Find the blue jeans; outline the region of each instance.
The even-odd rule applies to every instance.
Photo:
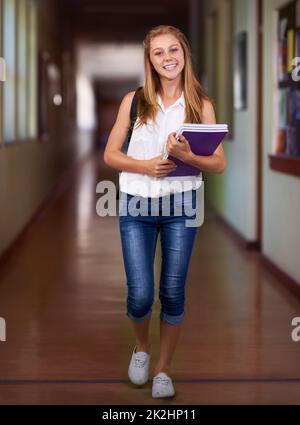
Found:
[[[164,321],[170,324],[178,324],[184,320],[185,284],[194,241],[198,227],[186,227],[186,220],[196,217],[189,212],[174,216],[174,207],[179,201],[185,207],[192,202],[192,208],[196,207],[196,190],[190,190],[189,196],[186,191],[182,200],[176,201],[173,194],[170,195],[170,213],[166,216],[162,209],[162,198],[148,198],[136,197],[134,201],[143,199],[144,203],[143,211],[144,215],[131,216],[132,209],[129,203],[134,196],[121,192],[119,223],[124,263],[127,280],[128,291],[127,302],[127,316],[135,322],[141,322],[147,319],[152,313],[152,305],[154,301],[154,272],[153,268],[157,239],[160,232],[162,255],[162,261],[159,290],[159,297],[161,304],[160,320]],[[153,213],[149,202],[156,199],[157,212]]]

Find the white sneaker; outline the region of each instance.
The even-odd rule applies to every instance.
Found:
[[[128,375],[132,383],[136,384],[137,385],[143,385],[148,381],[148,377],[150,360],[151,355],[145,352],[136,352],[136,347],[135,345],[132,355],[128,371]]]
[[[166,373],[162,372],[160,372],[153,378],[152,391],[152,397],[156,398],[167,397],[171,397],[175,395],[175,391],[173,385],[172,380]]]

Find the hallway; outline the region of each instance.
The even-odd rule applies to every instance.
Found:
[[[300,404],[300,184],[300,65],[300,0],[21,0],[0,0],[0,405],[84,404],[135,405]],[[214,154],[215,167],[208,168],[198,159],[205,183],[205,223],[198,231],[186,282],[185,319],[170,371],[176,391],[175,399],[153,399],[151,392],[153,371],[159,350],[159,326],[160,304],[158,296],[161,255],[159,239],[155,260],[155,301],[151,326],[152,352],[149,381],[143,388],[134,388],[127,373],[135,341],[132,325],[126,314],[127,287],[117,215],[101,217],[97,214],[97,184],[104,180],[117,183],[118,170],[128,168],[104,159],[104,151],[111,141],[125,148],[125,135],[129,126],[129,102],[126,114],[121,100],[142,85],[137,113],[144,115],[147,132],[150,108],[159,116],[159,102],[155,100],[164,80],[179,93],[164,94],[165,113],[179,113],[159,123],[158,134],[135,135],[135,158],[150,161],[136,164],[143,174],[155,174],[151,165],[157,148],[163,153],[171,132],[183,124],[220,124],[229,130],[222,143],[227,164]],[[200,105],[206,94],[212,106],[208,116]],[[148,38],[154,29],[161,35]],[[184,156],[187,162],[196,157]]]
[[[186,315],[183,332],[174,357],[172,369],[177,396],[174,400],[155,400],[150,397],[151,382],[140,388],[135,388],[128,380],[127,371],[134,340],[129,320],[125,314],[126,284],[122,260],[117,217],[98,217],[94,208],[99,195],[95,193],[96,184],[101,180],[113,178],[117,175],[102,162],[103,152],[99,151],[87,159],[59,185],[51,201],[22,236],[1,266],[0,275],[0,311],[7,323],[7,342],[1,345],[0,380],[0,404],[208,404],[285,404],[300,403],[300,344],[291,340],[291,319],[300,314],[300,302],[260,264],[260,252],[243,250],[216,220],[213,211],[207,211],[204,224],[200,229],[193,254],[186,289]],[[150,378],[159,343],[159,305],[156,280],[156,297],[151,327],[152,345],[152,364],[150,368]],[[155,267],[157,278],[160,266],[156,260]]]

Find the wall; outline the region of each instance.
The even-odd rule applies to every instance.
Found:
[[[79,159],[77,154],[78,148],[70,135],[64,133],[62,138],[63,126],[63,115],[61,109],[51,106],[50,111],[50,138],[46,141],[33,140],[13,143],[0,146],[0,204],[1,208],[0,233],[0,255],[8,248],[26,225],[60,177],[63,171],[67,169],[75,160]],[[62,40],[61,28],[63,28],[59,20],[59,2],[55,0],[44,0],[38,3],[38,39],[39,49],[47,51],[59,67],[61,67]]]
[[[256,1],[233,0],[233,31],[235,35],[241,31],[247,31],[248,39],[248,52],[247,57],[248,67],[247,71],[248,95],[248,109],[243,111],[234,111],[233,118],[233,137],[224,143],[224,148],[227,161],[227,168],[222,175],[205,173],[205,200],[213,205],[220,214],[248,241],[255,241],[257,237],[257,218],[256,181],[257,177],[256,162],[257,149],[256,142],[256,91],[257,83],[256,78],[257,56]],[[218,109],[217,122],[221,124],[227,104],[223,102],[226,82],[222,70],[222,64],[228,61],[228,48],[223,34],[228,32],[224,18],[223,7],[226,2],[216,0],[210,3],[210,10],[205,11],[208,17],[213,11],[218,11],[218,27],[216,31],[216,47],[210,45],[209,37],[205,40],[206,63],[212,62],[211,57],[214,51],[217,56],[214,60],[216,64],[216,99],[219,104]],[[205,70],[209,75],[209,69]]]

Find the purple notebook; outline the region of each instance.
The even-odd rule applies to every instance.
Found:
[[[192,152],[198,155],[207,156],[212,155],[218,146],[225,137],[229,131],[212,131],[208,130],[199,132],[200,131],[196,131],[184,130],[182,133],[183,135],[188,141],[190,145]],[[168,159],[172,160],[173,162],[177,164],[177,169],[167,175],[167,177],[180,176],[193,176],[198,175],[201,171],[199,168],[189,165],[176,158],[171,155],[168,155]]]

